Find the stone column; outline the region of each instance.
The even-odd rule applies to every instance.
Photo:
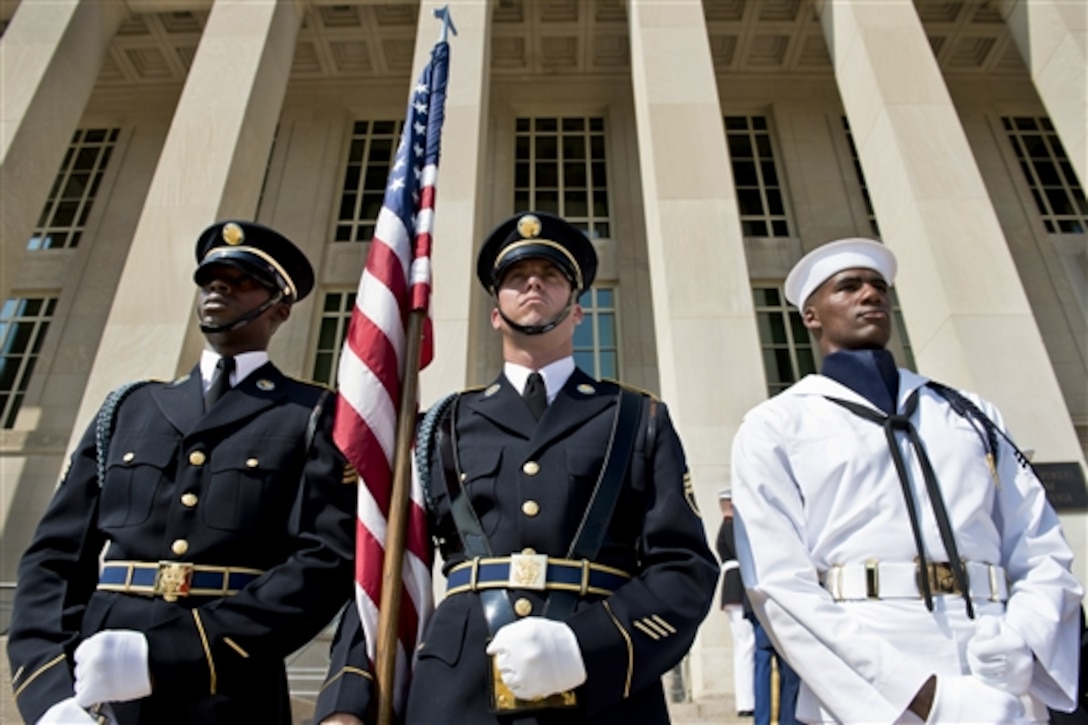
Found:
[[[1088,188],[1088,41],[1088,4],[1080,1],[1066,2],[1051,0],[1000,0],[997,4],[1019,49],[1035,85],[1083,187]]]
[[[447,5],[459,35],[449,34],[450,64],[438,180],[432,261],[433,267],[432,315],[435,337],[435,359],[420,377],[421,405],[427,406],[449,393],[466,386],[469,356],[475,353],[468,347],[475,331],[487,319],[475,319],[472,300],[478,289],[475,276],[475,247],[490,225],[481,221],[482,203],[485,197],[483,163],[490,79],[490,29],[493,0],[423,0],[420,7],[413,76],[413,81],[430,58],[430,51],[439,36],[441,24],[433,15],[434,9]]]
[[[700,0],[630,0],[629,5],[632,75],[661,392],[669,406],[685,447],[692,478],[711,541],[721,521],[716,492],[729,482],[730,444],[743,414],[767,395],[734,185],[702,6]],[[712,616],[705,624],[691,654],[692,690],[696,697],[725,690],[730,638],[724,616]]]
[[[110,42],[125,14],[124,3],[89,0],[63,0],[55,2],[21,2],[0,42],[0,264],[0,300],[7,299],[15,286],[22,256],[95,83]]]
[[[955,109],[911,0],[890,0],[877,4],[862,0],[838,0],[820,3],[819,11],[838,84],[885,241],[899,259],[898,291],[919,371],[943,382],[972,390],[997,404],[1023,447],[1036,450],[1035,461],[1084,461],[1067,409],[1005,239]],[[1070,521],[1066,532],[1075,551],[1085,551],[1084,517]],[[1078,577],[1084,579],[1084,561],[1078,561]]]
[[[253,218],[285,92],[302,17],[300,6],[293,2],[258,3],[241,0],[215,0],[162,151],[136,230],[88,381],[70,444],[74,445],[107,391],[125,381],[148,377],[171,378],[196,363],[201,341],[194,315],[194,247],[197,236],[206,225],[225,217]]]

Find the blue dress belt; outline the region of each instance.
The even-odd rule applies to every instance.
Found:
[[[518,555],[509,558],[479,559],[459,564],[453,568],[447,578],[447,594],[496,588],[548,590],[560,590],[608,596],[629,580],[630,576],[622,571],[604,567],[593,563],[540,557],[542,565],[547,566],[543,576],[536,577],[531,581],[519,574]]]
[[[263,571],[248,568],[198,565],[187,562],[140,562],[105,562],[99,578],[98,590],[156,596],[162,596],[169,600],[182,596],[224,596],[234,594],[261,576]]]

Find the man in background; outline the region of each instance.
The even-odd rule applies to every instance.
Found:
[[[753,717],[755,708],[754,676],[755,658],[755,636],[751,621],[746,616],[746,610],[750,611],[740,576],[739,564],[736,559],[733,528],[733,509],[731,489],[726,488],[719,491],[719,502],[722,518],[716,541],[716,549],[723,568],[721,587],[721,607],[728,617],[733,643],[733,675],[735,706],[738,717]]]

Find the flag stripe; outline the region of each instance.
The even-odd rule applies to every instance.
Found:
[[[390,172],[340,359],[338,375],[339,392],[334,430],[336,441],[359,474],[356,538],[356,598],[370,658],[374,660],[382,589],[386,539],[392,493],[398,410],[407,364],[425,366],[433,358],[433,338],[429,314],[432,271],[431,256],[438,164],[448,62],[448,44],[442,39],[432,50],[431,60],[412,89],[400,142]],[[406,524],[395,670],[394,707],[402,712],[412,655],[433,606],[431,575],[432,555],[422,489],[414,465]],[[405,360],[409,310],[425,312],[420,360]],[[416,415],[416,408],[398,411],[400,415]]]

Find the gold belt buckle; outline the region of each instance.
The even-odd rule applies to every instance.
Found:
[[[165,601],[174,602],[181,596],[188,596],[190,589],[194,565],[187,562],[159,561],[158,570],[154,587],[154,594],[162,596]]]
[[[544,591],[546,587],[547,555],[541,554],[533,554],[517,553],[510,556],[508,579],[508,588]]]
[[[931,592],[943,594],[960,594],[951,565],[946,563],[933,563],[928,565],[928,576]]]

